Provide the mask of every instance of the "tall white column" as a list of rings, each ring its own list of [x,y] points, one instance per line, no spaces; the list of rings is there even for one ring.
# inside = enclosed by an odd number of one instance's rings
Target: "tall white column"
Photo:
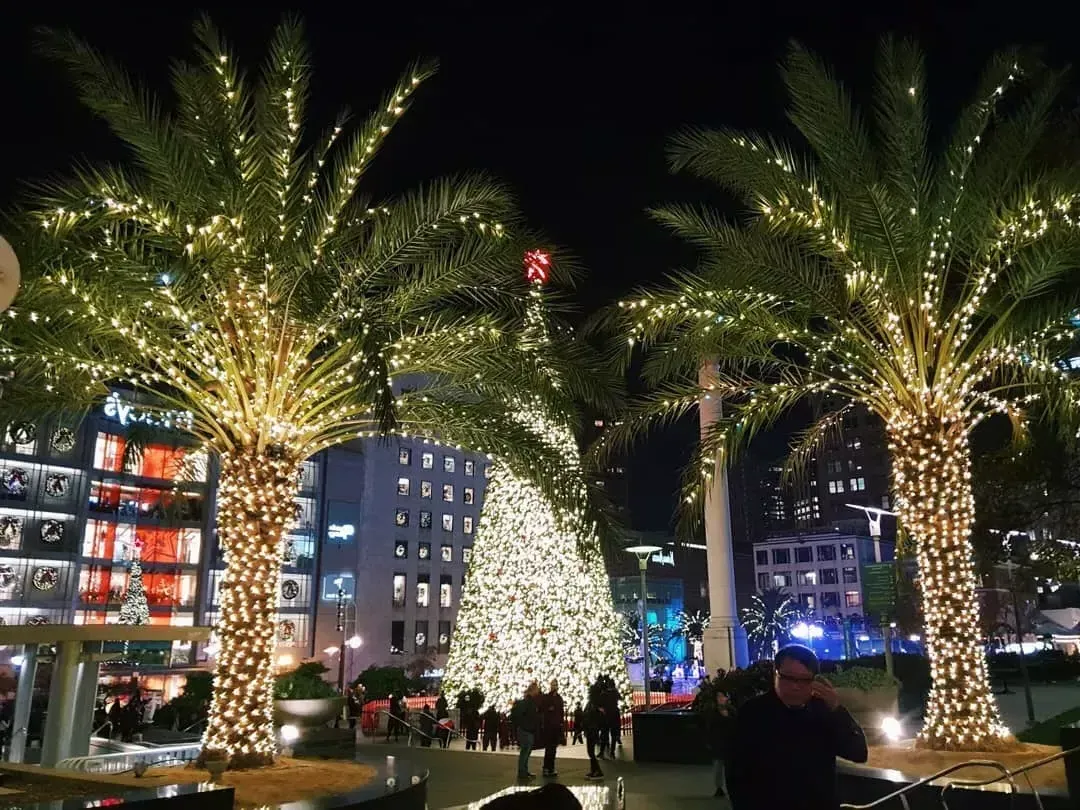
[[[48,708],[43,736],[41,766],[48,768],[69,756],[74,725],[75,709],[80,674],[82,642],[78,641],[62,641],[57,644],[57,652],[53,666]]]
[[[704,505],[704,518],[710,610],[710,623],[703,636],[705,665],[710,674],[714,674],[718,668],[729,669],[749,664],[745,633],[738,621],[735,589],[728,479],[726,460],[718,456],[714,464],[713,476],[705,494]],[[721,419],[721,400],[714,396],[706,396],[698,407],[702,438],[709,427]],[[714,365],[705,361],[699,373],[699,383],[707,390],[715,383]]]
[[[26,644],[22,649],[23,663],[19,669],[11,733],[11,743],[7,759],[12,762],[19,763],[24,761],[28,727],[31,712],[33,687],[37,666],[37,658],[38,644]]]

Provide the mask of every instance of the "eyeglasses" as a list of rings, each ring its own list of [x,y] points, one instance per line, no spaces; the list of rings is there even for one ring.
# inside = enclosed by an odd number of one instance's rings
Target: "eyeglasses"
[[[783,672],[777,672],[778,677],[783,681],[794,685],[805,686],[812,684],[815,680],[815,676],[811,676],[807,677],[791,675]]]

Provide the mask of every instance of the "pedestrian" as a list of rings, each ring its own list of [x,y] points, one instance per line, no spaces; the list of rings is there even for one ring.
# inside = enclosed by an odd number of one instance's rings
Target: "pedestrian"
[[[604,776],[597,757],[597,746],[602,746],[606,726],[600,689],[597,684],[593,684],[589,691],[588,701],[584,709],[582,722],[590,765],[590,770],[585,777],[591,780],[602,780]]]
[[[607,746],[611,760],[616,758],[616,746],[621,746],[621,726],[622,716],[620,708],[620,695],[613,679],[605,674],[603,695],[604,707],[604,714],[608,724],[606,731],[608,739]]]
[[[431,747],[432,740],[434,736],[435,724],[435,719],[432,714],[432,707],[428,704],[424,704],[419,721],[419,725],[421,733],[421,747]]]
[[[715,704],[706,714],[706,730],[708,745],[713,758],[715,797],[725,797],[725,765],[728,755],[734,720],[734,708],[724,692],[717,690],[714,699]]]
[[[480,714],[474,706],[470,705],[463,708],[461,712],[462,716],[462,726],[466,740],[466,750],[478,750],[481,721]]]
[[[579,744],[583,742],[584,728],[583,730],[584,708],[579,700],[574,712],[572,744]]]
[[[444,695],[440,693],[435,706],[435,715],[438,726],[438,735],[440,746],[444,749],[448,747],[453,724],[450,720],[448,703]]]
[[[492,752],[496,751],[501,719],[499,713],[493,705],[483,714],[483,740],[482,747],[485,752],[489,750],[489,745]]]
[[[798,645],[788,645],[775,654],[774,690],[748,700],[739,707],[730,744],[726,773],[727,785],[733,810],[768,810],[797,807],[801,810],[834,810],[838,807],[836,765],[837,756],[861,764],[869,757],[863,730],[840,704],[836,690],[819,675],[819,662],[812,650]]]
[[[540,721],[541,739],[544,748],[543,767],[542,773],[545,778],[552,778],[558,775],[555,769],[555,760],[558,746],[564,743],[565,723],[565,703],[558,691],[558,684],[556,680],[552,680],[549,687],[549,692],[540,698],[540,706],[541,714]]]
[[[529,758],[535,742],[535,738],[539,725],[539,709],[537,701],[540,693],[538,682],[533,681],[529,685],[523,697],[515,702],[511,710],[510,718],[511,724],[515,730],[519,746],[518,767],[518,779],[523,780],[530,780],[536,777],[528,771]]]
[[[401,714],[403,704],[403,700],[399,701],[392,693],[389,697],[389,702],[387,723],[386,742],[389,742],[392,734],[396,744],[400,735],[402,719]]]

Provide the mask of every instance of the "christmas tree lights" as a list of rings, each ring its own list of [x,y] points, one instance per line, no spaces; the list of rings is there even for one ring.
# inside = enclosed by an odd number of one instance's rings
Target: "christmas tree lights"
[[[588,686],[601,674],[611,675],[627,703],[631,694],[610,588],[595,532],[580,510],[560,508],[527,479],[496,462],[488,482],[442,688],[453,697],[472,688],[482,691],[488,704],[506,711],[533,679],[544,685],[555,679],[568,706],[587,702]],[[543,365],[543,349],[549,339],[541,290],[550,273],[551,261],[547,252],[532,250],[525,254],[525,272],[532,294],[524,339]],[[545,416],[541,401],[520,400],[519,419],[529,430],[555,449],[564,467],[580,469],[580,455],[573,435],[568,426]]]
[[[842,431],[845,410],[864,407],[884,422],[892,460],[893,498],[900,522],[915,544],[932,686],[917,745],[942,750],[996,750],[1014,744],[995,707],[979,630],[970,532],[974,516],[969,443],[972,430],[990,416],[1008,417],[1021,432],[1031,415],[1071,419],[1077,411],[1076,385],[1057,362],[1075,338],[1078,297],[1071,257],[1080,251],[1080,185],[1068,165],[1056,166],[1041,147],[1051,132],[1046,112],[1057,89],[1042,70],[1025,71],[1011,52],[994,57],[974,98],[940,147],[929,148],[922,55],[912,43],[884,41],[872,116],[861,112],[847,91],[815,56],[795,46],[786,67],[792,121],[811,149],[808,155],[754,133],[690,131],[676,139],[672,162],[741,195],[753,212],[736,226],[714,211],[671,205],[656,216],[704,251],[698,269],[677,275],[667,288],[644,291],[609,314],[627,344],[647,352],[642,374],[657,385],[607,441],[628,441],[647,426],[679,419],[707,397],[722,399],[724,417],[706,430],[684,480],[684,519],[696,524],[717,458],[724,464],[799,402],[810,398],[825,406],[819,420],[794,441],[793,458],[806,458],[829,436]],[[1026,102],[1000,104],[1004,96],[1023,93],[1031,85]]]
[[[120,609],[118,621],[120,624],[133,625],[145,625],[150,623],[150,614],[142,577],[142,571],[138,551],[138,543],[136,543],[136,551],[132,559],[128,576],[127,588]]]
[[[590,399],[588,374],[541,370],[519,342],[532,292],[520,284],[521,218],[507,189],[479,175],[436,182],[393,199],[360,202],[359,181],[433,66],[410,68],[372,114],[315,140],[303,136],[311,63],[299,26],[286,22],[276,30],[264,70],[245,77],[217,30],[205,19],[195,27],[199,45],[194,62],[174,71],[176,105],[160,104],[120,68],[75,37],[52,34],[52,51],[72,68],[85,104],[102,116],[135,156],[130,165],[80,171],[70,182],[56,184],[15,222],[24,230],[10,233],[24,265],[19,301],[0,321],[0,369],[6,410],[88,410],[105,402],[114,386],[139,391],[148,420],[170,421],[221,462],[216,521],[226,567],[221,583],[214,694],[202,757],[226,758],[232,767],[264,766],[273,760],[272,681],[280,570],[300,464],[320,450],[362,437],[406,435],[492,454],[506,470],[549,472],[531,477],[555,502],[576,503],[581,471],[562,469],[560,452],[519,420],[520,395],[550,410],[566,409],[575,397]],[[573,372],[574,353],[553,352],[548,365]]]

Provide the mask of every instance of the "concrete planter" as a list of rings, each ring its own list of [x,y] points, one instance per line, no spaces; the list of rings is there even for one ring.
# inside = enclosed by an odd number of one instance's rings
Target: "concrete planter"
[[[299,728],[311,728],[324,725],[338,717],[345,702],[345,697],[341,696],[327,698],[294,700],[274,700],[274,720],[276,725],[293,725]]]
[[[899,713],[898,699],[900,686],[894,685],[889,687],[881,687],[868,691],[847,687],[837,687],[836,691],[839,697],[841,705],[848,710],[863,729],[869,742],[874,743],[882,740],[881,723],[885,716],[898,717]]]

